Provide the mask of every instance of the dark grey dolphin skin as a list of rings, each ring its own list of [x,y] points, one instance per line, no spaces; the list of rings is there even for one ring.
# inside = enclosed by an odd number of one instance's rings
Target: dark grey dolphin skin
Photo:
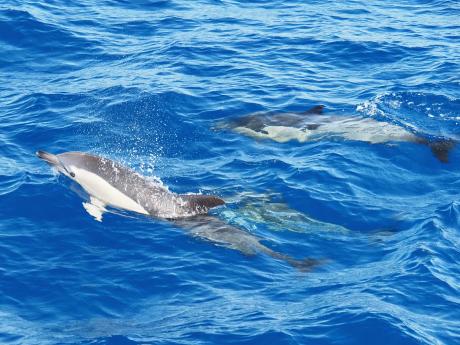
[[[246,115],[232,120],[222,127],[232,129],[240,133],[261,139],[269,139],[281,142],[295,140],[302,142],[338,137],[351,140],[365,141],[371,143],[382,143],[406,141],[428,146],[436,158],[443,163],[447,163],[449,159],[449,152],[456,145],[456,141],[452,139],[429,139],[415,134],[406,130],[399,126],[369,118],[323,115],[324,105],[319,105],[302,112],[280,113],[258,113]]]
[[[306,272],[310,271],[316,266],[321,264],[325,261],[311,258],[306,258],[301,260],[295,259],[287,255],[275,251],[264,245],[260,242],[262,239],[248,233],[224,222],[218,218],[208,215],[199,215],[190,218],[173,220],[175,224],[188,230],[193,236],[210,241],[218,245],[237,250],[248,256],[253,256],[259,253],[263,253],[273,258],[287,262],[291,266],[296,268],[302,272]]]
[[[232,120],[231,127],[245,127],[253,130],[257,132],[263,132],[263,130],[266,126],[275,125],[280,125],[288,127],[295,127],[300,128],[304,127],[310,130],[315,130],[320,126],[315,119],[308,115],[319,115],[323,114],[324,106],[321,104],[303,112],[293,113],[277,113],[273,114],[265,113],[259,113],[246,115]]]
[[[302,271],[308,271],[321,262],[314,259],[297,260],[289,256],[274,251],[260,243],[260,239],[217,218],[206,214],[210,209],[225,204],[223,200],[216,196],[189,194],[176,194],[169,191],[160,183],[153,181],[122,165],[109,159],[80,152],[68,152],[56,155],[42,151],[38,151],[37,156],[82,186],[92,199],[96,199],[98,202],[93,201],[95,209],[85,207],[90,214],[101,219],[99,212],[105,212],[105,205],[109,205],[168,220],[190,232],[194,236],[237,250],[247,255],[254,255],[258,253],[264,253],[276,259],[284,261]]]

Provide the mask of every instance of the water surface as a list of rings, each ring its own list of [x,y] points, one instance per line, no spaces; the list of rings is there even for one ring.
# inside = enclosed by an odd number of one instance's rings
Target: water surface
[[[452,344],[460,342],[459,218],[460,148],[454,148],[446,165],[437,160],[426,146],[409,143],[378,145],[347,141],[327,141],[307,143],[256,141],[231,132],[214,130],[216,123],[255,111],[302,111],[321,103],[329,114],[365,116],[393,123],[426,137],[460,139],[460,7],[457,1],[382,1],[373,5],[361,0],[345,2],[225,1],[4,1],[0,4],[0,157],[0,342],[8,344]],[[229,201],[226,207],[214,211],[215,216],[264,239],[265,245],[297,258],[327,258],[327,263],[308,274],[299,272],[283,262],[264,255],[253,257],[191,237],[171,223],[129,215],[108,214],[100,224],[84,211],[81,198],[33,154],[39,149],[55,152],[76,150],[96,153],[124,163],[148,176],[160,178],[174,192],[199,192],[219,195]]]

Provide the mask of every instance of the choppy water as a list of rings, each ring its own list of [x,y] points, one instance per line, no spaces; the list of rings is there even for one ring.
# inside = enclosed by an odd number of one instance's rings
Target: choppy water
[[[383,1],[373,4],[363,1],[332,2],[270,1],[21,1],[7,0],[0,3],[0,342],[8,344],[448,344],[460,343],[460,253],[459,226],[460,148],[453,148],[448,165],[437,161],[426,146],[413,144],[379,145],[347,141],[327,141],[306,143],[257,141],[231,132],[213,130],[217,122],[257,111],[299,111],[323,103],[329,113],[378,118],[430,137],[460,139],[460,6],[458,1]],[[226,207],[213,211],[218,218],[265,239],[265,245],[295,257],[327,258],[326,263],[306,275],[266,255],[251,257],[192,237],[170,223],[144,218],[107,214],[102,223],[95,222],[83,209],[80,197],[33,155],[37,149],[59,152],[74,150],[94,152],[125,163],[146,175],[158,177],[175,192],[215,193],[229,201]]]

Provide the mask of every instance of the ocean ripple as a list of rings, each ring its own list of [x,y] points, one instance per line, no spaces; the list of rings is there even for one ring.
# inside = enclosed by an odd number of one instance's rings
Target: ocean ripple
[[[368,117],[392,123],[430,140],[460,140],[460,90],[459,7],[456,1],[333,2],[223,1],[106,0],[99,2],[5,0],[0,6],[0,75],[3,81],[0,91],[0,283],[0,342],[7,344],[262,344],[452,344],[460,342],[460,270],[459,147],[453,147],[447,164],[438,161],[427,146],[410,143],[373,144],[341,140],[299,143],[256,140],[222,129],[221,123],[255,112],[301,112],[321,103],[327,115]],[[100,223],[93,220],[82,207],[81,191],[34,156],[39,148],[52,152],[87,151],[119,161],[152,179],[159,179],[173,192],[215,194],[227,200],[227,206],[212,211],[212,215],[259,238],[265,246],[299,259],[309,257],[323,262],[308,275],[266,255],[249,256],[192,236],[174,224],[114,210]]]

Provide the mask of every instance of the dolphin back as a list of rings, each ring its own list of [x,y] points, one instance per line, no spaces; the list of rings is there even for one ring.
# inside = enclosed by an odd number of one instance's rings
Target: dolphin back
[[[210,209],[225,204],[224,200],[218,197],[210,195],[192,194],[183,194],[179,196],[183,200],[187,202],[189,207],[194,210],[205,212]]]

